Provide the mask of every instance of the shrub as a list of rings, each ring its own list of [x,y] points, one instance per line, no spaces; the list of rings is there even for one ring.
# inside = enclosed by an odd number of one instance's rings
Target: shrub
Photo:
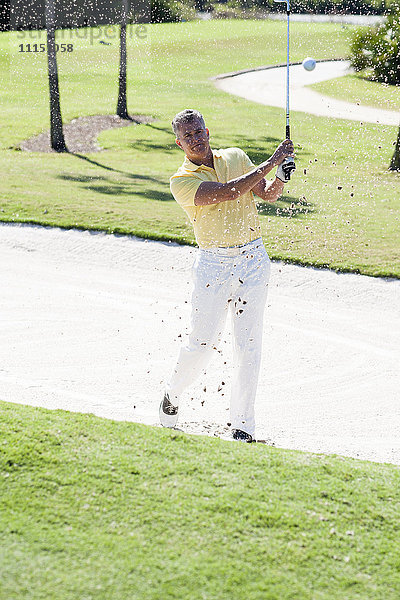
[[[330,14],[360,14],[364,15],[383,14],[388,8],[392,4],[393,0],[308,0],[295,0],[291,3],[295,12]]]
[[[176,22],[189,19],[194,17],[194,8],[192,2],[186,2],[179,0],[151,0],[151,23],[170,22]]]
[[[394,85],[400,85],[400,15],[391,13],[382,24],[371,28],[358,30],[354,36],[351,45],[351,53],[350,58],[353,68],[357,71],[361,71],[367,69],[371,71],[371,78],[377,81]]]
[[[382,14],[390,8],[397,0],[291,0],[291,12],[296,13],[339,14]],[[223,6],[229,9],[244,10],[256,9],[271,12],[281,11],[285,10],[284,4],[277,4],[272,0],[214,0],[214,6]]]

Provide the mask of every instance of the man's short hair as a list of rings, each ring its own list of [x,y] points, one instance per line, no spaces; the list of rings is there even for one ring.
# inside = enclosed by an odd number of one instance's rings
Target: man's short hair
[[[203,115],[199,111],[192,109],[186,109],[178,113],[174,118],[172,122],[172,127],[174,132],[177,137],[178,135],[178,130],[180,126],[184,123],[189,123],[197,119],[201,121],[204,128],[205,128],[205,123]]]

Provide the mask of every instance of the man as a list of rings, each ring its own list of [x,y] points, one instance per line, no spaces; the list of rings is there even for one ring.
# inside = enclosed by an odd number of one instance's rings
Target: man
[[[233,325],[234,374],[230,404],[230,417],[233,439],[246,442],[254,441],[255,426],[254,407],[261,357],[263,316],[270,270],[270,261],[260,236],[260,227],[254,194],[266,202],[276,202],[295,167],[292,156],[294,149],[292,141],[285,140],[266,161],[256,168],[247,155],[238,148],[211,150],[208,131],[203,117],[197,110],[186,110],[176,115],[172,123],[177,145],[186,153],[184,163],[170,180],[171,191],[175,199],[185,211],[191,220],[199,249],[193,268],[194,287],[192,297],[191,331],[186,345],[181,348],[176,366],[167,384],[160,406],[160,421],[163,426],[176,427],[180,395],[197,377],[209,361],[222,335],[228,310],[232,311]],[[276,179],[267,182],[264,177],[277,165]]]

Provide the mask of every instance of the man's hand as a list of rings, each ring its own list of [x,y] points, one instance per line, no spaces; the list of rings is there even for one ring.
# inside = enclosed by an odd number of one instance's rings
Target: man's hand
[[[296,168],[295,163],[293,157],[289,156],[290,157],[285,158],[283,162],[278,166],[276,173],[276,177],[282,181],[283,183],[287,183],[291,178],[291,174]]]
[[[288,156],[293,156],[294,152],[294,146],[292,140],[286,140],[280,144],[270,159],[273,164],[273,166],[277,166],[281,164]]]
[[[276,177],[284,183],[286,183],[290,180],[291,174],[296,168],[293,157],[294,151],[294,146],[292,140],[286,140],[280,144],[275,152],[272,156],[271,159],[278,167],[276,174]]]

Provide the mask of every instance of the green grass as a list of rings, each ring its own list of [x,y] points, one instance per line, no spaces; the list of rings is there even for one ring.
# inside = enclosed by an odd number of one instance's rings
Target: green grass
[[[241,146],[257,164],[270,155],[284,135],[284,115],[282,110],[261,106],[229,95],[215,89],[209,78],[220,73],[267,64],[279,64],[285,61],[285,31],[283,23],[237,20],[150,25],[147,39],[129,38],[129,106],[131,113],[149,114],[157,119],[156,123],[103,132],[99,139],[106,151],[86,156],[37,154],[13,150],[24,139],[48,128],[48,98],[45,55],[18,52],[19,34],[0,34],[0,67],[9,77],[9,84],[0,91],[3,118],[0,127],[0,163],[3,173],[0,220],[105,230],[194,244],[192,229],[185,215],[170,195],[168,180],[184,157],[176,145],[169,125],[173,115],[185,107],[196,107],[205,114],[214,147]],[[297,172],[281,200],[276,205],[260,204],[262,235],[271,258],[378,276],[399,276],[398,243],[398,212],[400,200],[400,174],[387,172],[397,133],[395,128],[326,119],[292,112],[292,136],[297,146]],[[80,115],[113,113],[116,105],[118,50],[117,39],[112,39],[109,47],[74,37],[74,52],[59,55],[59,65],[62,109],[65,122]],[[347,55],[351,29],[332,24],[292,23],[291,59],[299,62],[309,53],[317,58],[339,58]]]
[[[400,587],[398,523],[400,468],[339,457],[283,450],[261,445],[247,445],[127,423],[109,421],[97,417],[2,403],[0,415],[1,432],[0,459],[1,600],[144,600],[230,600],[244,597],[249,600],[398,600]]]
[[[363,75],[350,75],[322,82],[309,86],[319,92],[333,97],[342,100],[362,105],[372,106],[378,108],[398,111],[400,106],[400,87],[372,81],[367,78]]]

